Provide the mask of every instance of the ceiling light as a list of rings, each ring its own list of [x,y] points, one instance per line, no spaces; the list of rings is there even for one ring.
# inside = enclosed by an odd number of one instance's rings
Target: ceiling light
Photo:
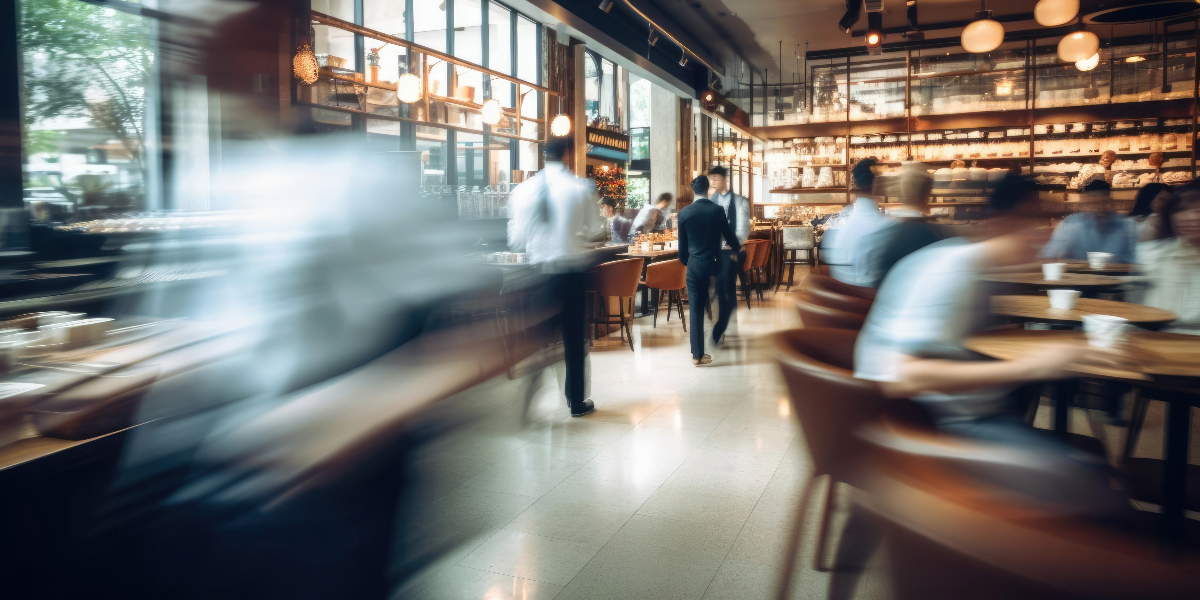
[[[706,103],[712,103],[715,97],[714,92],[710,90],[706,90],[706,91],[702,93],[702,101]]]
[[[734,157],[736,155],[737,149],[735,145],[731,142],[726,142],[723,148],[723,152],[724,156],[730,157]]]
[[[844,33],[850,33],[851,29],[858,22],[861,12],[862,0],[846,0],[846,13],[838,22],[839,29]]]
[[[878,47],[882,40],[883,35],[882,30],[882,14],[877,12],[868,12],[868,28],[865,37],[865,41],[868,47]]]
[[[1081,71],[1091,71],[1097,67],[1100,59],[1099,53],[1098,52],[1091,57],[1077,62],[1076,63],[1076,67]]]
[[[1073,63],[1089,59],[1099,51],[1099,39],[1095,34],[1085,30],[1079,30],[1067,35],[1059,42],[1057,50],[1058,57],[1064,62]]]
[[[552,135],[559,137],[565,136],[571,133],[571,122],[569,117],[565,114],[559,114],[552,120],[550,129]]]
[[[1146,60],[1143,56],[1138,55],[1136,56],[1132,56],[1125,59],[1125,63],[1135,63],[1142,62]]]
[[[657,32],[652,28],[649,31],[648,42],[650,46],[654,46],[657,42],[659,40],[659,36]]]
[[[489,99],[482,104],[481,113],[483,123],[490,125],[495,125],[499,123],[502,117],[502,111],[500,103],[497,99]]]
[[[1013,90],[1013,82],[1005,80],[1003,80],[997,83],[995,90],[996,95],[1000,96],[1004,96],[1011,95]]]
[[[1067,24],[1075,18],[1079,11],[1080,5],[1079,0],[1040,0],[1034,8],[1034,16],[1037,23],[1042,26],[1051,27]]]
[[[418,101],[421,97],[421,81],[419,77],[411,73],[405,73],[399,77],[397,84],[397,96],[400,101],[406,103],[413,103]]]
[[[993,51],[1003,43],[1005,32],[1003,25],[996,21],[991,19],[991,11],[982,10],[976,13],[976,20],[964,28],[961,38],[961,46],[970,53],[985,53]]]
[[[614,4],[613,0],[602,0],[599,6],[600,10],[606,13],[610,12]]]

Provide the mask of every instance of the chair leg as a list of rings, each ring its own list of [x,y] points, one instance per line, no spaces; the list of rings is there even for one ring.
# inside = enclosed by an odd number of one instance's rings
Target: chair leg
[[[800,507],[793,520],[779,580],[776,593],[776,600],[788,600],[792,581],[792,576],[801,543],[804,523],[815,477],[811,477],[801,488]]]
[[[659,310],[661,302],[654,302],[653,313],[653,319],[652,317],[653,324],[653,328],[656,328],[657,317]],[[669,317],[669,312],[668,313],[668,319]],[[667,310],[669,311],[669,306]]]
[[[622,321],[628,334],[628,341],[631,351],[634,351],[632,335],[632,318],[626,320],[624,316],[624,312],[622,310]],[[634,298],[630,296],[629,303],[629,315],[632,317],[634,306]]]
[[[682,295],[681,291],[676,291],[676,298],[679,314],[680,320],[682,324],[684,332],[687,332],[687,319],[684,313]]]
[[[817,544],[814,553],[814,569],[823,572],[830,570],[824,566],[825,561],[824,558],[829,525],[836,493],[837,481],[830,475],[827,488],[818,531],[816,541]]]
[[[669,322],[673,304],[675,291],[666,291],[667,299],[667,321]]]
[[[1127,435],[1122,460],[1126,459],[1132,456],[1134,450],[1141,430],[1143,426],[1150,401],[1143,396],[1140,391],[1135,389],[1135,396],[1128,427]]]
[[[750,273],[748,270],[745,275],[742,279],[743,287],[743,291],[747,304],[747,309],[750,310],[751,308],[751,292]]]

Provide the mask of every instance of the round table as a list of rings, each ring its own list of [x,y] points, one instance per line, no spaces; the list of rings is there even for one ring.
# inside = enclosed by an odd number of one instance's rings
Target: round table
[[[1040,289],[1047,288],[1064,288],[1086,290],[1093,290],[1117,287],[1123,284],[1125,280],[1119,277],[1100,275],[1069,273],[1065,273],[1061,280],[1044,280],[1042,273],[1016,273],[1012,274],[991,275],[982,277],[984,281],[1022,286]]]
[[[1101,269],[1092,268],[1088,262],[1084,261],[1066,261],[1066,271],[1070,273],[1117,276],[1127,275],[1131,275],[1139,270],[1139,265],[1133,264],[1110,263],[1105,267]]]
[[[1048,296],[1015,295],[993,296],[991,303],[991,310],[993,314],[1044,322],[1081,322],[1084,315],[1091,314],[1109,315],[1124,318],[1134,324],[1149,325],[1161,325],[1175,320],[1177,316],[1172,312],[1143,305],[1116,301],[1085,298],[1077,299],[1075,308],[1070,310],[1050,308]]]
[[[1125,382],[1141,389],[1143,397],[1167,403],[1166,450],[1162,479],[1163,535],[1173,544],[1180,544],[1185,517],[1187,469],[1191,424],[1191,407],[1200,405],[1200,336],[1142,331],[1132,336],[1127,353],[1139,361],[1136,369],[1131,371],[1089,366],[1076,366],[1068,368],[1082,376]],[[989,331],[973,336],[965,343],[968,349],[993,358],[1007,360],[1018,359],[1050,343],[1086,341],[1085,333],[1077,331],[1034,330],[1010,330]],[[1056,430],[1065,435],[1069,403],[1060,400],[1074,397],[1074,380],[1065,380],[1056,395],[1054,425]]]

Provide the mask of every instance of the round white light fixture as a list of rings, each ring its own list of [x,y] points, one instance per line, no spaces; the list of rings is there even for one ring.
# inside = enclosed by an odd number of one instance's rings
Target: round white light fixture
[[[1099,52],[1100,40],[1095,34],[1088,31],[1076,31],[1063,37],[1057,48],[1058,57],[1065,62],[1074,63],[1088,59]]]
[[[485,101],[481,108],[481,115],[483,123],[490,125],[495,125],[499,123],[502,117],[502,111],[500,103],[497,99],[490,99]]]
[[[1091,71],[1097,67],[1100,59],[1099,53],[1098,52],[1091,57],[1077,62],[1076,63],[1076,67],[1081,71]]]
[[[971,23],[964,28],[961,38],[961,46],[970,53],[988,53],[999,47],[1003,41],[1005,33],[1003,25],[996,21],[989,18],[982,18]]]
[[[565,136],[571,134],[571,122],[569,117],[564,114],[559,114],[552,120],[550,129],[552,135],[559,137]]]
[[[400,76],[397,83],[397,96],[400,101],[406,103],[413,103],[418,101],[421,97],[421,81],[419,77],[411,73],[407,73]]]
[[[723,150],[723,155],[727,157],[732,157],[736,156],[737,149],[735,145],[731,142],[725,142]]]
[[[1042,26],[1051,27],[1067,24],[1075,18],[1078,13],[1080,5],[1079,0],[1040,0],[1034,8],[1034,16],[1037,23]]]

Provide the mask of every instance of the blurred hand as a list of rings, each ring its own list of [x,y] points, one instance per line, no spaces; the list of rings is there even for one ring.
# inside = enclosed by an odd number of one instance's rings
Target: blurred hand
[[[1020,360],[1030,372],[1030,379],[1039,380],[1059,379],[1069,376],[1069,366],[1088,366],[1127,370],[1134,369],[1136,362],[1120,348],[1103,348],[1089,345],[1083,341],[1076,343],[1059,343],[1049,344],[1026,356]]]

